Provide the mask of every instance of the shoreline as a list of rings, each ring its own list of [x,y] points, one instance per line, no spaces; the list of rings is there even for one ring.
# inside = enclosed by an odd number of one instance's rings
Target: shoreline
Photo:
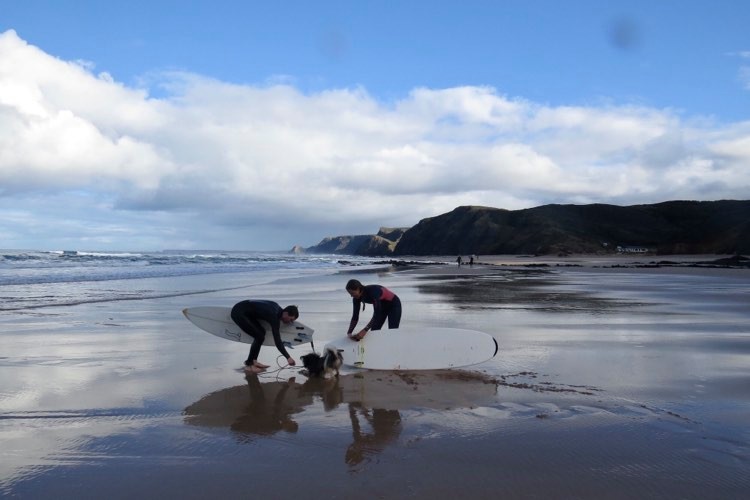
[[[464,262],[460,266],[456,264],[455,259],[446,256],[410,257],[378,261],[374,264],[389,266],[395,270],[432,269],[447,265],[457,271],[472,273],[478,272],[482,269],[508,268],[569,269],[581,268],[588,269],[713,269],[750,270],[750,258],[738,255],[676,255],[658,259],[653,256],[638,256],[628,255],[606,256],[582,254],[562,257],[556,256],[533,256],[519,255],[515,256],[497,255],[478,256],[473,265]]]

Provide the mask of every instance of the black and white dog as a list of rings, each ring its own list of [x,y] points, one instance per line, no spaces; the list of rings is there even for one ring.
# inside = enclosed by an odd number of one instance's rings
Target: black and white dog
[[[311,353],[301,356],[303,365],[310,377],[324,377],[330,373],[335,372],[335,376],[339,377],[339,369],[343,363],[343,358],[340,352],[331,348],[326,348],[323,354]]]

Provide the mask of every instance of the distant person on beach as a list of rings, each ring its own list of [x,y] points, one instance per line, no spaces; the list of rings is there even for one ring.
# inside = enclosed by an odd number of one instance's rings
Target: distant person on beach
[[[254,339],[250,349],[249,355],[245,363],[245,370],[254,373],[259,373],[270,367],[257,361],[259,353],[265,339],[266,332],[258,320],[266,321],[271,327],[273,337],[276,348],[286,359],[289,366],[295,366],[296,362],[287,352],[281,340],[280,333],[281,322],[288,324],[296,320],[299,316],[298,307],[290,305],[282,309],[280,305],[270,300],[245,300],[235,304],[231,311],[231,318],[240,328]]]
[[[473,254],[470,258],[469,266],[473,266],[474,262],[474,258]]]
[[[456,260],[458,266],[461,266],[462,262],[462,257],[459,255]]]
[[[399,327],[402,311],[400,299],[395,293],[380,285],[370,285],[364,286],[357,279],[350,279],[346,286],[346,290],[353,299],[353,312],[347,335],[354,340],[360,340],[365,337],[369,330],[380,330],[387,319],[389,329],[395,329]],[[363,311],[365,303],[372,304],[374,309],[372,318],[365,327],[356,334],[352,334],[359,320],[359,309],[361,304]]]

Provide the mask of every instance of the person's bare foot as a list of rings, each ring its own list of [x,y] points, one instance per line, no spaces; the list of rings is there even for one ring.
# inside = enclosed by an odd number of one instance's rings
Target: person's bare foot
[[[257,361],[258,360],[254,360],[253,363],[254,366],[259,367],[257,368],[265,369],[269,368],[269,365],[266,365]]]
[[[255,365],[251,365],[249,366],[245,366],[245,371],[248,372],[257,374],[262,372],[266,370],[265,369]]]

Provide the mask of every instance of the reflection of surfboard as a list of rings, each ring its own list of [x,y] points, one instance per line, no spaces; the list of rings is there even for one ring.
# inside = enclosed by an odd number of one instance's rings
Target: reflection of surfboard
[[[288,417],[303,413],[306,408],[322,402],[325,411],[332,411],[342,405],[353,405],[367,409],[408,410],[427,408],[445,410],[493,405],[497,402],[497,392],[498,380],[482,373],[459,370],[447,371],[443,370],[414,373],[395,372],[391,373],[360,371],[331,379],[311,378],[301,384],[292,379],[285,381],[262,382],[255,376],[247,376],[247,383],[210,393],[183,410],[186,423],[206,427],[229,428],[260,434],[267,430],[267,417],[271,415]]]
[[[237,342],[251,344],[254,338],[244,332],[239,327],[231,318],[231,307],[201,306],[183,309],[183,313],[187,319],[200,328],[218,337]],[[311,342],[314,330],[296,321],[290,324],[281,323],[280,330],[282,342],[288,347],[292,347],[306,343]],[[270,325],[264,321],[259,321],[266,331],[264,345],[275,345]]]
[[[387,373],[361,370],[349,375],[342,375],[339,379],[338,387],[341,391],[341,398],[348,403],[356,403],[368,408],[378,408],[396,410],[409,410],[417,408],[427,408],[443,410],[489,406],[497,403],[497,389],[499,381],[493,377],[481,373],[462,370],[449,370]]]
[[[326,346],[340,350],[345,365],[375,370],[427,370],[463,367],[481,363],[494,357],[498,349],[497,343],[493,337],[485,333],[472,330],[434,327],[403,327],[398,329],[371,331],[359,343],[346,337],[335,340]]]

